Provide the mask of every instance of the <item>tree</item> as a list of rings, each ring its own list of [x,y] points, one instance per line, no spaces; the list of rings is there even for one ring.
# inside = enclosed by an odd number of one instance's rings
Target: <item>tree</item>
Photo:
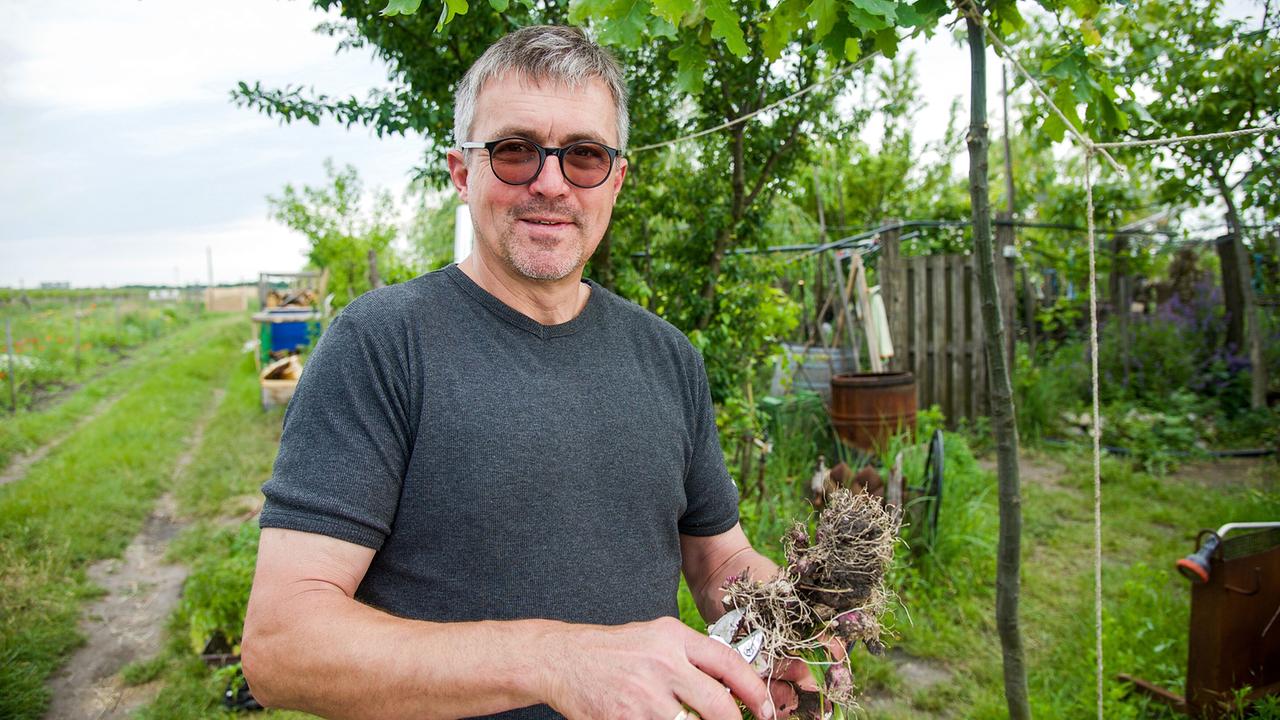
[[[618,262],[613,229],[607,234],[597,261],[604,277],[638,289],[639,299],[686,331],[708,357],[708,368],[717,401],[738,397],[739,378],[750,379],[761,341],[770,340],[752,321],[768,321],[780,329],[787,324],[768,307],[784,300],[764,284],[757,265],[741,262],[730,251],[766,240],[767,200],[794,179],[794,169],[809,138],[831,124],[831,84],[763,114],[749,133],[741,122],[693,141],[689,150],[634,165],[643,215],[619,215],[616,227],[631,223],[627,241],[644,243],[643,265]],[[879,0],[583,0],[573,6],[572,20],[596,24],[601,40],[629,49],[628,64],[638,66],[644,107],[680,129],[694,120],[732,121],[815,84],[821,70],[831,72],[875,49],[892,58],[901,33],[931,32],[951,10],[946,0],[920,0],[911,4]],[[1110,82],[1101,82],[1095,63],[1086,54],[1063,83],[1103,127],[1125,122]],[[382,123],[380,113],[288,97],[271,97],[242,88],[241,98],[266,110],[314,120],[326,112],[353,122]],[[1010,713],[1025,718],[1026,684],[1016,622],[1016,605],[1005,602],[1000,613]],[[1005,423],[999,423],[1002,532],[1017,537],[1018,525],[1004,520],[1019,518],[1015,433],[1010,456]],[[1060,16],[1068,7],[1081,20],[1066,44],[1072,52],[1098,34],[1092,24],[1100,4],[1078,0],[1040,0],[1040,4]],[[974,165],[981,168],[981,179],[971,171],[975,233],[989,229],[986,168],[985,117],[977,146],[970,144]],[[965,2],[962,7],[985,14],[987,23],[1004,36],[1024,26],[1015,0],[993,0],[980,8]],[[436,29],[472,25],[482,36],[493,27],[489,13],[479,13],[479,22],[448,23],[450,19],[471,9],[464,0],[444,0]],[[1017,599],[1018,543],[1006,544],[1002,535],[1000,574]],[[553,5],[508,5],[507,0],[490,0],[490,9],[524,16],[555,11]],[[364,5],[353,28],[358,37],[388,41]],[[398,19],[419,9],[422,0],[390,0],[385,12]],[[396,65],[393,74],[410,77],[400,66],[411,48],[397,44],[404,55],[380,51]],[[681,92],[674,92],[663,76],[664,63],[673,63]],[[450,79],[461,75],[444,68],[425,65],[419,71]],[[1002,417],[1013,417],[1011,393],[999,394]],[[375,104],[395,120],[399,109],[395,102]],[[984,283],[984,304],[994,304],[994,284]],[[971,43],[984,44],[976,24],[970,26]],[[438,86],[422,83],[436,92],[433,109],[442,108]],[[994,322],[986,323],[989,333],[1000,329],[998,306]],[[435,148],[444,135],[437,116]],[[653,230],[667,230],[666,238],[655,238]],[[662,215],[678,206],[681,214]]]
[[[280,196],[268,196],[272,217],[306,236],[310,244],[308,259],[310,266],[329,271],[328,288],[335,296],[335,305],[341,307],[374,286],[373,275],[390,284],[412,278],[411,271],[390,246],[397,234],[394,203],[387,191],[373,193],[367,204],[361,182],[354,167],[336,168],[330,160],[326,160],[325,167],[328,184],[319,187],[286,185]],[[370,271],[370,251],[377,256],[376,274]]]
[[[1153,92],[1145,113],[1130,131],[1130,137],[1163,137],[1226,132],[1278,124],[1280,114],[1280,26],[1264,12],[1258,29],[1248,30],[1244,21],[1225,19],[1222,0],[1176,0],[1172,2],[1143,2],[1115,19],[1118,50],[1127,53],[1120,69]],[[1219,244],[1224,291],[1228,299],[1230,330],[1227,341],[1238,349],[1247,348],[1251,369],[1253,408],[1266,407],[1267,371],[1262,352],[1258,312],[1254,302],[1242,214],[1252,212],[1274,214],[1280,207],[1280,132],[1136,150],[1133,155],[1152,163],[1164,181],[1161,188],[1168,201],[1202,206],[1206,197],[1217,197],[1222,203],[1229,237]]]

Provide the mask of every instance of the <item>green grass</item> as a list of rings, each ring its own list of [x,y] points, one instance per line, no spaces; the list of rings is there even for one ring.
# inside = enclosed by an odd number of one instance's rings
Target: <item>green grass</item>
[[[0,470],[15,456],[33,450],[66,433],[101,402],[135,387],[154,371],[156,363],[169,363],[201,341],[211,326],[226,323],[225,316],[214,315],[204,317],[159,339],[136,348],[128,361],[104,368],[95,376],[87,369],[83,375],[90,378],[77,390],[53,405],[38,411],[20,410],[15,416],[8,412],[7,384],[0,383]],[[247,324],[242,333],[248,337]]]
[[[171,546],[170,559],[188,564],[191,570],[182,602],[168,622],[166,648],[156,661],[162,666],[157,674],[165,685],[156,699],[139,713],[141,718],[176,720],[204,718],[221,713],[221,697],[229,679],[227,671],[211,671],[198,659],[198,648],[212,633],[221,632],[235,645],[239,642],[244,609],[256,554],[257,518],[243,519],[254,498],[260,498],[260,487],[269,475],[278,445],[282,420],[282,409],[265,412],[260,407],[259,387],[251,358],[246,357],[237,365],[227,387],[227,395],[205,432],[204,441],[173,489],[181,512],[195,522]],[[264,717],[281,718],[311,717],[297,713],[268,711]]]
[[[187,339],[189,350],[171,343],[148,364],[137,364],[126,394],[100,417],[80,429],[49,456],[31,467],[24,478],[0,489],[0,565],[6,569],[0,581],[0,688],[0,718],[40,718],[48,699],[44,681],[81,639],[76,627],[82,603],[98,592],[84,572],[93,561],[118,556],[140,529],[154,501],[168,485],[174,462],[185,448],[190,427],[209,406],[213,388],[223,385],[244,334],[239,318],[225,317],[207,322],[174,340]]]
[[[22,304],[12,303],[2,311],[10,322],[15,354],[14,379],[19,410],[40,407],[57,395],[114,363],[127,351],[186,326],[202,314],[202,307],[191,303],[157,303],[147,301],[144,295],[134,293],[122,299],[101,299],[85,293],[76,303],[59,300],[35,301],[29,310]],[[8,377],[9,369],[8,359],[0,356],[0,378],[3,382],[3,406],[9,410]]]
[[[1126,671],[1181,693],[1185,669],[1189,615],[1189,587],[1173,569],[1173,561],[1191,551],[1191,536],[1201,527],[1214,527],[1228,521],[1273,518],[1280,512],[1280,492],[1275,471],[1260,485],[1223,483],[1212,487],[1183,477],[1157,478],[1135,471],[1126,463],[1109,458],[1103,464],[1104,640],[1106,715],[1114,718],[1175,717],[1129,693],[1114,675]],[[1096,713],[1094,632],[1092,463],[1087,454],[1056,454],[1067,470],[1058,485],[1023,483],[1023,574],[1020,616],[1027,658],[1033,715],[1040,718],[1076,718]],[[954,672],[956,681],[938,689],[930,701],[954,715],[970,718],[1005,718],[999,642],[994,629],[994,556],[996,504],[991,474],[965,471],[970,487],[957,477],[943,510],[944,538],[955,535],[957,549],[967,544],[973,552],[915,559],[899,570],[900,594],[913,622],[899,626],[901,646],[912,654],[940,660]],[[954,465],[953,443],[948,444],[948,470]],[[975,496],[979,481],[988,491]]]
[[[946,668],[952,677],[924,692],[911,686],[889,659],[855,653],[855,679],[865,688],[889,691],[903,700],[899,711],[871,717],[1005,718],[1000,648],[993,618],[997,513],[994,475],[979,467],[964,436],[948,433],[945,496],[938,538],[928,547],[911,527],[889,580],[902,602],[886,620],[894,648]],[[1280,513],[1279,472],[1252,483],[1216,482],[1179,474],[1157,479],[1116,458],[1104,461],[1106,714],[1114,718],[1175,717],[1126,691],[1114,675],[1126,671],[1182,692],[1190,592],[1171,564],[1190,550],[1193,532],[1231,520],[1259,519]],[[1048,456],[1028,451],[1037,462],[1061,464],[1064,470],[1051,482],[1024,480],[1023,592],[1021,614],[1033,711],[1040,718],[1073,718],[1094,715],[1092,465],[1086,453],[1062,451]],[[200,522],[174,545],[173,556],[193,564],[193,580],[223,577],[230,597],[211,596],[202,607],[240,610],[256,529],[215,524],[213,519],[243,513],[244,496],[256,494],[275,454],[280,414],[260,412],[252,373],[246,364],[233,375],[226,400],[206,432],[205,443],[175,489],[182,508]],[[776,429],[764,498],[751,497],[741,505],[743,527],[765,554],[780,560],[780,538],[792,521],[810,516],[805,490],[817,453],[829,448],[820,423],[800,413]],[[193,607],[175,612],[161,677],[166,687],[142,716],[146,718],[201,718],[215,714],[227,679],[204,668],[192,650]],[[681,617],[693,628],[704,626],[684,585],[680,592]],[[913,483],[923,469],[923,452],[906,448],[906,470]],[[220,622],[238,633],[239,615],[225,612]],[[270,713],[268,717],[303,717],[292,713]]]

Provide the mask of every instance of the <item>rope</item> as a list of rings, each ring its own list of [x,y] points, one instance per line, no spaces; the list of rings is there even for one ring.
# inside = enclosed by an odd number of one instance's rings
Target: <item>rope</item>
[[[716,126],[673,139],[631,149],[628,154],[633,154],[658,149],[707,135],[745,122],[765,112],[769,111],[792,101],[830,82],[843,75],[856,69],[869,62],[880,54],[877,50],[867,55],[850,65],[840,68],[825,78],[817,81],[806,87],[782,99],[739,117]]]
[[[1097,691],[1097,711],[1099,720],[1104,718],[1103,612],[1102,587],[1102,538],[1100,450],[1101,425],[1100,421],[1098,321],[1096,264],[1092,167],[1093,150],[1086,148],[1084,155],[1084,179],[1086,191],[1089,279],[1091,386],[1093,419],[1092,426],[1094,485],[1094,575],[1096,677]]]
[[[1161,146],[1192,142],[1212,140],[1242,136],[1263,134],[1280,130],[1280,125],[1269,125],[1224,132],[1143,140],[1136,140],[1102,143],[1093,143],[1093,147],[1098,149],[1109,148],[1144,147]]]

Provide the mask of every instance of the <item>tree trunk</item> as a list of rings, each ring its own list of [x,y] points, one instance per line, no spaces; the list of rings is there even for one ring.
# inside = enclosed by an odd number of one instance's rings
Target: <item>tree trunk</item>
[[[1129,252],[1129,236],[1118,232],[1112,239],[1111,250],[1111,270],[1109,276],[1109,294],[1112,316],[1116,324],[1117,334],[1123,369],[1123,387],[1128,388],[1131,383],[1129,322],[1132,301],[1131,294],[1128,262]]]
[[[368,266],[368,278],[371,290],[383,287],[384,283],[379,274],[377,252],[373,249],[369,249],[367,254]]]
[[[985,37],[983,27],[971,18],[966,18],[971,60],[971,123],[967,140],[970,162],[969,176],[974,240],[991,388],[992,427],[997,446],[999,511],[999,534],[996,588],[996,620],[1002,646],[1005,693],[1009,716],[1014,720],[1030,718],[1024,654],[1018,622],[1021,520],[1018,462],[1018,445],[1011,385],[1005,347],[1005,333],[996,275],[996,259],[992,241],[989,203],[988,160],[989,144],[986,105]]]
[[[1239,216],[1231,190],[1222,176],[1215,172],[1214,180],[1227,208],[1226,220],[1230,231],[1230,237],[1219,241],[1218,250],[1221,261],[1224,297],[1228,301],[1229,327],[1228,342],[1236,344],[1236,352],[1247,351],[1251,372],[1251,408],[1258,409],[1266,407],[1267,371],[1261,348],[1259,317],[1253,291],[1249,257],[1243,243]]]
[[[616,273],[612,259],[612,224],[606,230],[591,260],[591,264],[595,275],[594,280],[608,290],[616,292]]]

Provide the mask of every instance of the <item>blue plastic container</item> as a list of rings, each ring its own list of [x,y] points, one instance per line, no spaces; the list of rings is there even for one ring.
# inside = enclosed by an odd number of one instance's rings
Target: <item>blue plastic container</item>
[[[310,342],[310,323],[303,321],[297,322],[279,322],[270,324],[271,339],[270,348],[271,352],[286,351],[293,351],[307,346]]]

